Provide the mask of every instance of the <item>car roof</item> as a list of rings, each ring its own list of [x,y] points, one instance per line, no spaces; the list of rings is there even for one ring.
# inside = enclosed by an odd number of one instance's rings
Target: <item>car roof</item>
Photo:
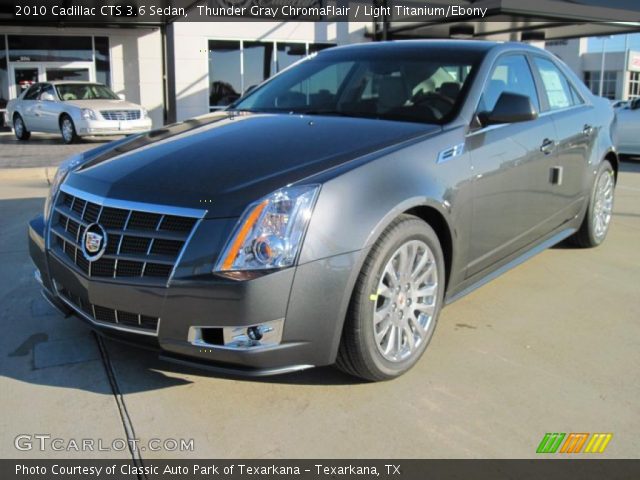
[[[510,42],[479,40],[453,39],[413,39],[411,40],[403,40],[360,43],[334,47],[320,51],[318,55],[345,54],[396,54],[417,54],[429,50],[444,54],[454,56],[464,53],[483,55],[493,50],[497,52],[513,50],[546,53],[543,49],[521,42]]]
[[[99,82],[83,81],[56,80],[58,81],[54,81],[38,82],[41,83],[46,83],[54,85],[75,84],[84,84],[97,85],[95,84],[101,85],[105,85]]]

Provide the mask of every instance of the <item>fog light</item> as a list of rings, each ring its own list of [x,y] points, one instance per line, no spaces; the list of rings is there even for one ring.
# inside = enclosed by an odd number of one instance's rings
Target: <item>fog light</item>
[[[256,349],[275,346],[281,343],[284,323],[284,319],[281,319],[250,326],[234,327],[190,327],[188,335],[188,340],[192,345],[209,348],[240,350]],[[206,332],[219,328],[222,332],[222,345],[216,341],[214,344]]]
[[[254,326],[253,327],[249,327],[247,330],[247,335],[251,340],[256,341],[260,341],[263,337],[263,335],[260,329],[260,327]]]

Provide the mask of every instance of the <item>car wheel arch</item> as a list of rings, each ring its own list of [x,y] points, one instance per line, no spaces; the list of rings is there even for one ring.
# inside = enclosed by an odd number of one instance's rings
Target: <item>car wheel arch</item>
[[[353,267],[342,302],[339,315],[340,322],[337,327],[332,347],[331,358],[336,359],[348,309],[352,299],[356,283],[367,257],[376,241],[389,226],[401,215],[412,215],[424,221],[436,232],[443,251],[445,267],[445,298],[448,289],[453,256],[453,238],[450,223],[445,212],[445,207],[434,200],[422,197],[408,199],[389,211],[378,223],[371,232]]]
[[[64,111],[62,112],[61,112],[58,118],[58,126],[60,127],[62,126],[62,122],[65,117],[68,117],[73,123],[73,119],[71,114],[65,111]]]
[[[610,162],[614,171],[614,180],[617,182],[619,166],[619,157],[615,151],[611,150],[610,150],[604,155],[603,160],[606,160]]]

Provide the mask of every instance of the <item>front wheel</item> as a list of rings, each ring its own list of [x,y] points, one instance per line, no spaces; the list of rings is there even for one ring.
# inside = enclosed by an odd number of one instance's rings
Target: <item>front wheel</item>
[[[583,221],[579,230],[570,238],[571,242],[580,247],[586,248],[598,246],[602,243],[607,235],[613,211],[615,180],[614,172],[610,162],[606,160],[600,164],[591,192],[589,204]]]
[[[60,124],[60,128],[63,141],[66,144],[70,144],[76,142],[78,138],[74,124],[72,120],[69,116],[66,115],[61,118]]]
[[[425,350],[433,334],[443,300],[445,275],[442,250],[436,234],[430,226],[418,218],[408,215],[402,215],[389,226],[374,245],[365,262],[356,284],[344,328],[336,365],[342,370],[352,375],[371,381],[392,379],[406,372],[416,363]]]
[[[14,133],[17,139],[23,141],[28,140],[31,134],[27,129],[22,118],[19,114],[16,114],[13,121]]]

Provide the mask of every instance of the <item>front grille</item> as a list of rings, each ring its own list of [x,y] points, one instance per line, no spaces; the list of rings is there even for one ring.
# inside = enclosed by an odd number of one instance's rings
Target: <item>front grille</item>
[[[198,219],[196,216],[183,216],[118,208],[93,202],[79,194],[73,195],[62,190],[58,197],[51,221],[51,247],[62,256],[66,256],[84,275],[91,277],[131,278],[145,278],[152,282],[166,282],[172,271]],[[98,260],[90,261],[83,254],[82,243],[85,230],[91,223],[98,223],[107,233],[107,242],[104,253]]]
[[[114,120],[121,121],[136,120],[140,119],[141,110],[102,110],[100,112],[103,118],[107,120]]]
[[[55,283],[58,294],[79,311],[91,319],[97,322],[146,331],[150,333],[157,333],[158,326],[160,318],[121,310],[119,310],[92,304],[84,297],[75,293],[56,282]]]

